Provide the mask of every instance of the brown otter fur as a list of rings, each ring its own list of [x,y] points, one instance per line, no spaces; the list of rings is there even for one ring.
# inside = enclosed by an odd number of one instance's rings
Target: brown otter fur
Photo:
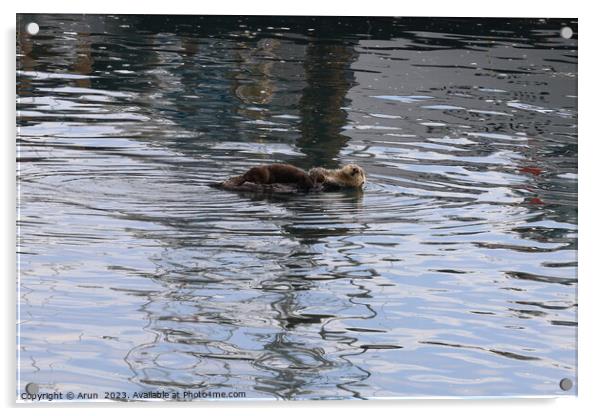
[[[321,184],[325,187],[346,188],[357,188],[361,189],[365,183],[366,177],[364,170],[360,166],[353,164],[348,164],[339,169],[333,169],[331,170],[319,167],[317,168],[313,168],[309,171],[309,175],[316,184]]]
[[[274,184],[278,183],[285,184],[296,184],[298,188],[307,191],[314,187],[315,184],[311,177],[303,170],[289,164],[270,164],[253,167],[245,173],[236,179],[234,186],[240,186],[247,182],[258,184]]]

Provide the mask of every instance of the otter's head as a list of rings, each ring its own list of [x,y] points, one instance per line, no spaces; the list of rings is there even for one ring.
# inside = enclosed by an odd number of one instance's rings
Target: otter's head
[[[366,176],[364,170],[359,166],[355,164],[348,164],[344,166],[340,170],[342,177],[347,187],[361,188],[365,185]]]

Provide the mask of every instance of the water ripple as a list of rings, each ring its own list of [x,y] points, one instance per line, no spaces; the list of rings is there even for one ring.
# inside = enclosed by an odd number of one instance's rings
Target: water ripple
[[[248,17],[141,16],[37,15],[46,36],[18,38],[19,61],[17,74],[20,304],[20,379],[55,391],[177,391],[199,389],[246,392],[248,398],[362,398],[437,395],[445,396],[538,395],[574,394],[558,390],[558,379],[576,376],[577,160],[576,40],[561,40],[558,20],[485,20],[481,27],[463,19],[403,19]],[[287,162],[306,168],[354,163],[364,166],[369,179],[363,191],[286,195],[225,192],[208,186],[260,163]]]

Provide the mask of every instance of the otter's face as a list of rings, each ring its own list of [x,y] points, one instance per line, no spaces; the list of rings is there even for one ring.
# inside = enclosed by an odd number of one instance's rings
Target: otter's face
[[[342,171],[349,180],[350,184],[355,187],[362,188],[365,183],[365,178],[366,178],[364,170],[359,166],[355,164],[350,164],[343,166]]]

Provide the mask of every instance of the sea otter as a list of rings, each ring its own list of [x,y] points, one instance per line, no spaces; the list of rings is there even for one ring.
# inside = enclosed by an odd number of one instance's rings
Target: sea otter
[[[313,168],[309,171],[309,175],[313,182],[317,184],[322,184],[325,190],[328,190],[344,188],[352,188],[361,189],[365,183],[366,177],[364,170],[360,166],[353,164],[348,164],[339,169],[327,169],[319,167]]]
[[[300,190],[307,191],[314,187],[315,183],[309,175],[303,170],[289,164],[280,164],[275,164],[261,165],[252,168],[232,182],[234,186],[240,186],[247,182],[264,185],[277,184],[295,184]]]
[[[306,192],[336,191],[345,188],[361,189],[365,183],[366,175],[362,168],[354,164],[348,164],[339,169],[312,168],[308,173],[301,169],[288,164],[270,164],[253,167],[242,175],[231,177],[222,182],[208,184],[213,187],[236,191],[280,193],[294,193],[300,190]]]

